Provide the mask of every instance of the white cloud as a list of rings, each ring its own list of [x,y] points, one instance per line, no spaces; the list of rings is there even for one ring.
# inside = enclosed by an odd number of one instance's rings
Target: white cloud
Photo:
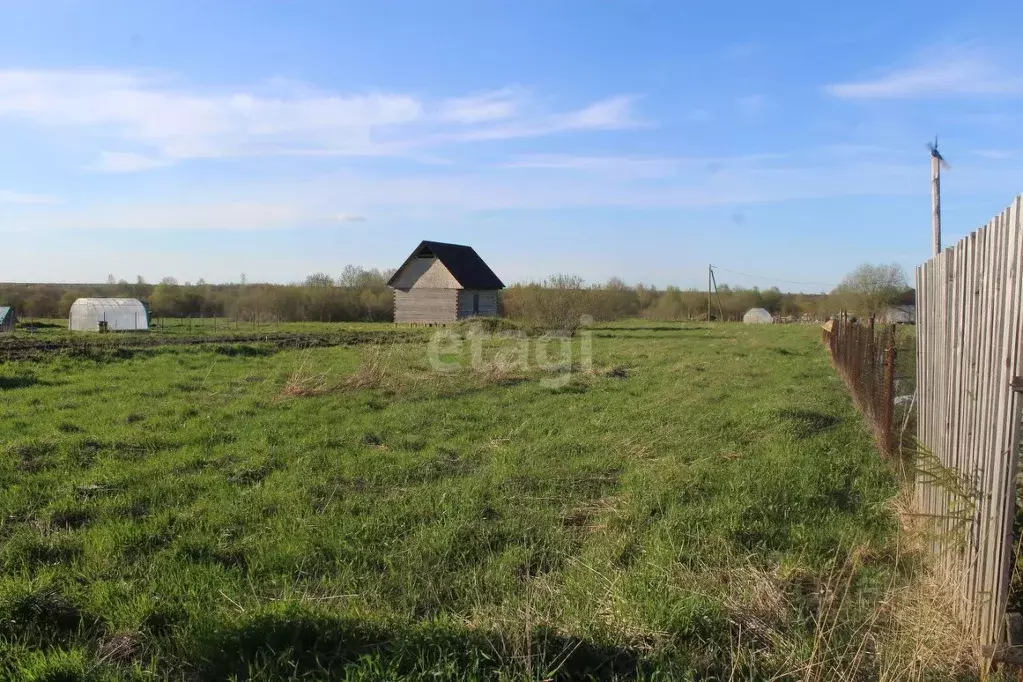
[[[517,168],[577,171],[606,174],[622,179],[635,178],[653,178],[710,175],[763,166],[766,161],[777,161],[787,157],[782,154],[754,154],[716,157],[655,157],[633,156],[600,156],[542,154],[519,156],[501,166],[505,168]]]
[[[633,106],[636,100],[634,96],[623,95],[607,99],[593,104],[579,111],[562,116],[558,122],[566,129],[587,129],[591,130],[624,128],[637,126],[642,124],[634,117]]]
[[[524,155],[503,164],[503,168],[513,168],[563,170],[614,174],[621,177],[666,177],[677,171],[680,161],[676,159],[656,157],[612,156],[541,155]]]
[[[648,125],[636,117],[634,112],[635,96],[622,95],[599,101],[579,110],[565,113],[544,115],[504,124],[478,128],[455,134],[452,139],[466,141],[538,137],[561,133],[591,131],[628,129]]]
[[[18,119],[41,125],[85,128],[98,137],[135,143],[145,151],[121,152],[110,158],[109,170],[129,170],[128,166],[152,167],[138,162],[141,155],[173,160],[271,153],[284,147],[311,148],[330,146],[356,153],[372,146],[372,132],[377,129],[415,121],[421,116],[422,105],[411,96],[380,93],[345,97],[327,93],[308,93],[283,97],[255,94],[244,91],[205,93],[167,87],[162,81],[114,72],[0,71],[0,118]]]
[[[438,117],[444,121],[473,124],[512,118],[519,111],[524,94],[519,88],[505,88],[499,90],[446,100],[441,103],[438,110]]]
[[[368,219],[366,217],[361,215],[350,213],[346,213],[342,212],[335,215],[334,219],[339,222],[364,222]]]
[[[193,159],[288,155],[393,155],[444,142],[541,136],[578,130],[610,130],[634,126],[633,97],[612,97],[566,113],[548,112],[532,104],[526,90],[513,87],[430,103],[412,95],[389,92],[346,94],[326,92],[296,83],[271,81],[254,88],[208,90],[182,85],[165,78],[112,71],[0,70],[0,119],[35,126],[74,129],[98,148],[99,160],[92,168],[105,172],[133,172]],[[118,151],[99,151],[115,147]]]
[[[117,230],[175,230],[184,229],[231,230],[282,229],[320,222],[317,215],[298,204],[279,202],[225,201],[221,202],[190,202],[172,203],[118,204],[84,207],[74,211],[35,212],[29,217],[22,216],[7,224],[0,220],[0,229],[10,228],[36,230],[41,229],[92,230],[100,229]]]
[[[104,152],[100,153],[99,159],[90,169],[100,172],[113,173],[130,173],[170,165],[173,161],[163,158],[127,152]]]
[[[58,203],[60,201],[55,197],[50,195],[42,194],[18,192],[0,189],[0,203],[30,205],[45,205]]]
[[[890,70],[871,79],[826,85],[825,91],[835,97],[850,99],[941,98],[963,96],[1002,95],[1023,95],[1023,80],[1011,70],[1003,68],[992,56],[981,51],[965,49],[934,49],[926,54],[914,64],[903,68]]]

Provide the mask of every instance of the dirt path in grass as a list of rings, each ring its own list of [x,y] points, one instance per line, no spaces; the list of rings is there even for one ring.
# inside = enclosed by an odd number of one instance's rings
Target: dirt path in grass
[[[83,337],[41,340],[20,338],[7,339],[0,342],[0,362],[41,358],[55,354],[87,355],[122,349],[149,348],[165,346],[200,346],[223,347],[251,343],[269,344],[276,349],[291,349],[388,343],[404,343],[423,340],[419,331],[393,330],[380,331],[348,331],[336,333],[297,333],[281,332],[273,333],[183,337],[167,337],[137,333],[98,337]]]

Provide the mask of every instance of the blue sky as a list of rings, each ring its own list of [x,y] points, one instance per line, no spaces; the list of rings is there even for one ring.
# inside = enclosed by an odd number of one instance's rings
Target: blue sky
[[[0,1],[0,281],[103,281],[105,277],[232,281],[294,281],[319,270],[336,274],[347,263],[394,268],[422,238],[473,244],[507,283],[566,271],[596,282],[612,276],[659,285],[703,286],[707,263],[765,278],[720,273],[727,283],[819,290],[862,262],[900,262],[908,271],[929,254],[930,216],[927,140],[936,133],[953,168],[942,177],[946,244],[981,226],[1023,189],[1023,53],[1016,36],[1023,5],[1002,3],[699,3],[583,0],[306,2]]]

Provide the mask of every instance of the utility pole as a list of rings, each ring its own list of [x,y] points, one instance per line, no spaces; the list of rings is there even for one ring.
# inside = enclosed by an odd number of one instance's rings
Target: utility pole
[[[716,282],[716,277],[714,276],[712,267],[710,272],[711,276],[711,280],[714,294],[717,298],[719,310],[719,321],[725,321],[725,315],[724,317],[723,307],[721,303],[720,296]]]
[[[940,202],[940,172],[943,167],[948,169],[948,165],[938,150],[938,140],[936,136],[933,144],[928,144],[931,154],[931,182],[932,204],[932,228],[933,256],[939,255],[941,251],[941,225]]]
[[[931,161],[931,172],[932,178],[931,182],[932,204],[932,225],[933,255],[936,256],[941,253],[941,226],[940,203],[940,164],[938,156],[932,154]]]
[[[712,296],[711,291],[713,271],[712,270],[713,266],[709,264],[708,267],[708,306],[707,310],[708,322],[712,321]]]

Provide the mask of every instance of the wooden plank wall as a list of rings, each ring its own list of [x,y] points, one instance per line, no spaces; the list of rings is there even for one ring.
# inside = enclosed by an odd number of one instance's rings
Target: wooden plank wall
[[[468,289],[459,291],[458,296],[458,316],[460,320],[474,315],[496,317],[498,314],[498,295],[496,290],[473,290]],[[477,314],[473,312],[473,295],[479,295],[479,309]]]
[[[1021,195],[999,217],[917,268],[917,435],[922,451],[916,476],[916,497],[920,513],[932,522],[931,549],[938,557],[937,565],[962,596],[957,605],[960,617],[975,631],[981,645],[997,644],[1003,637],[1005,612],[1013,557],[1013,533],[1021,423],[1021,398],[1011,385],[1021,372],[1023,333],[1023,233]]]
[[[394,322],[399,323],[451,323],[457,320],[458,289],[448,289],[414,288],[407,291],[395,288],[394,311]]]

